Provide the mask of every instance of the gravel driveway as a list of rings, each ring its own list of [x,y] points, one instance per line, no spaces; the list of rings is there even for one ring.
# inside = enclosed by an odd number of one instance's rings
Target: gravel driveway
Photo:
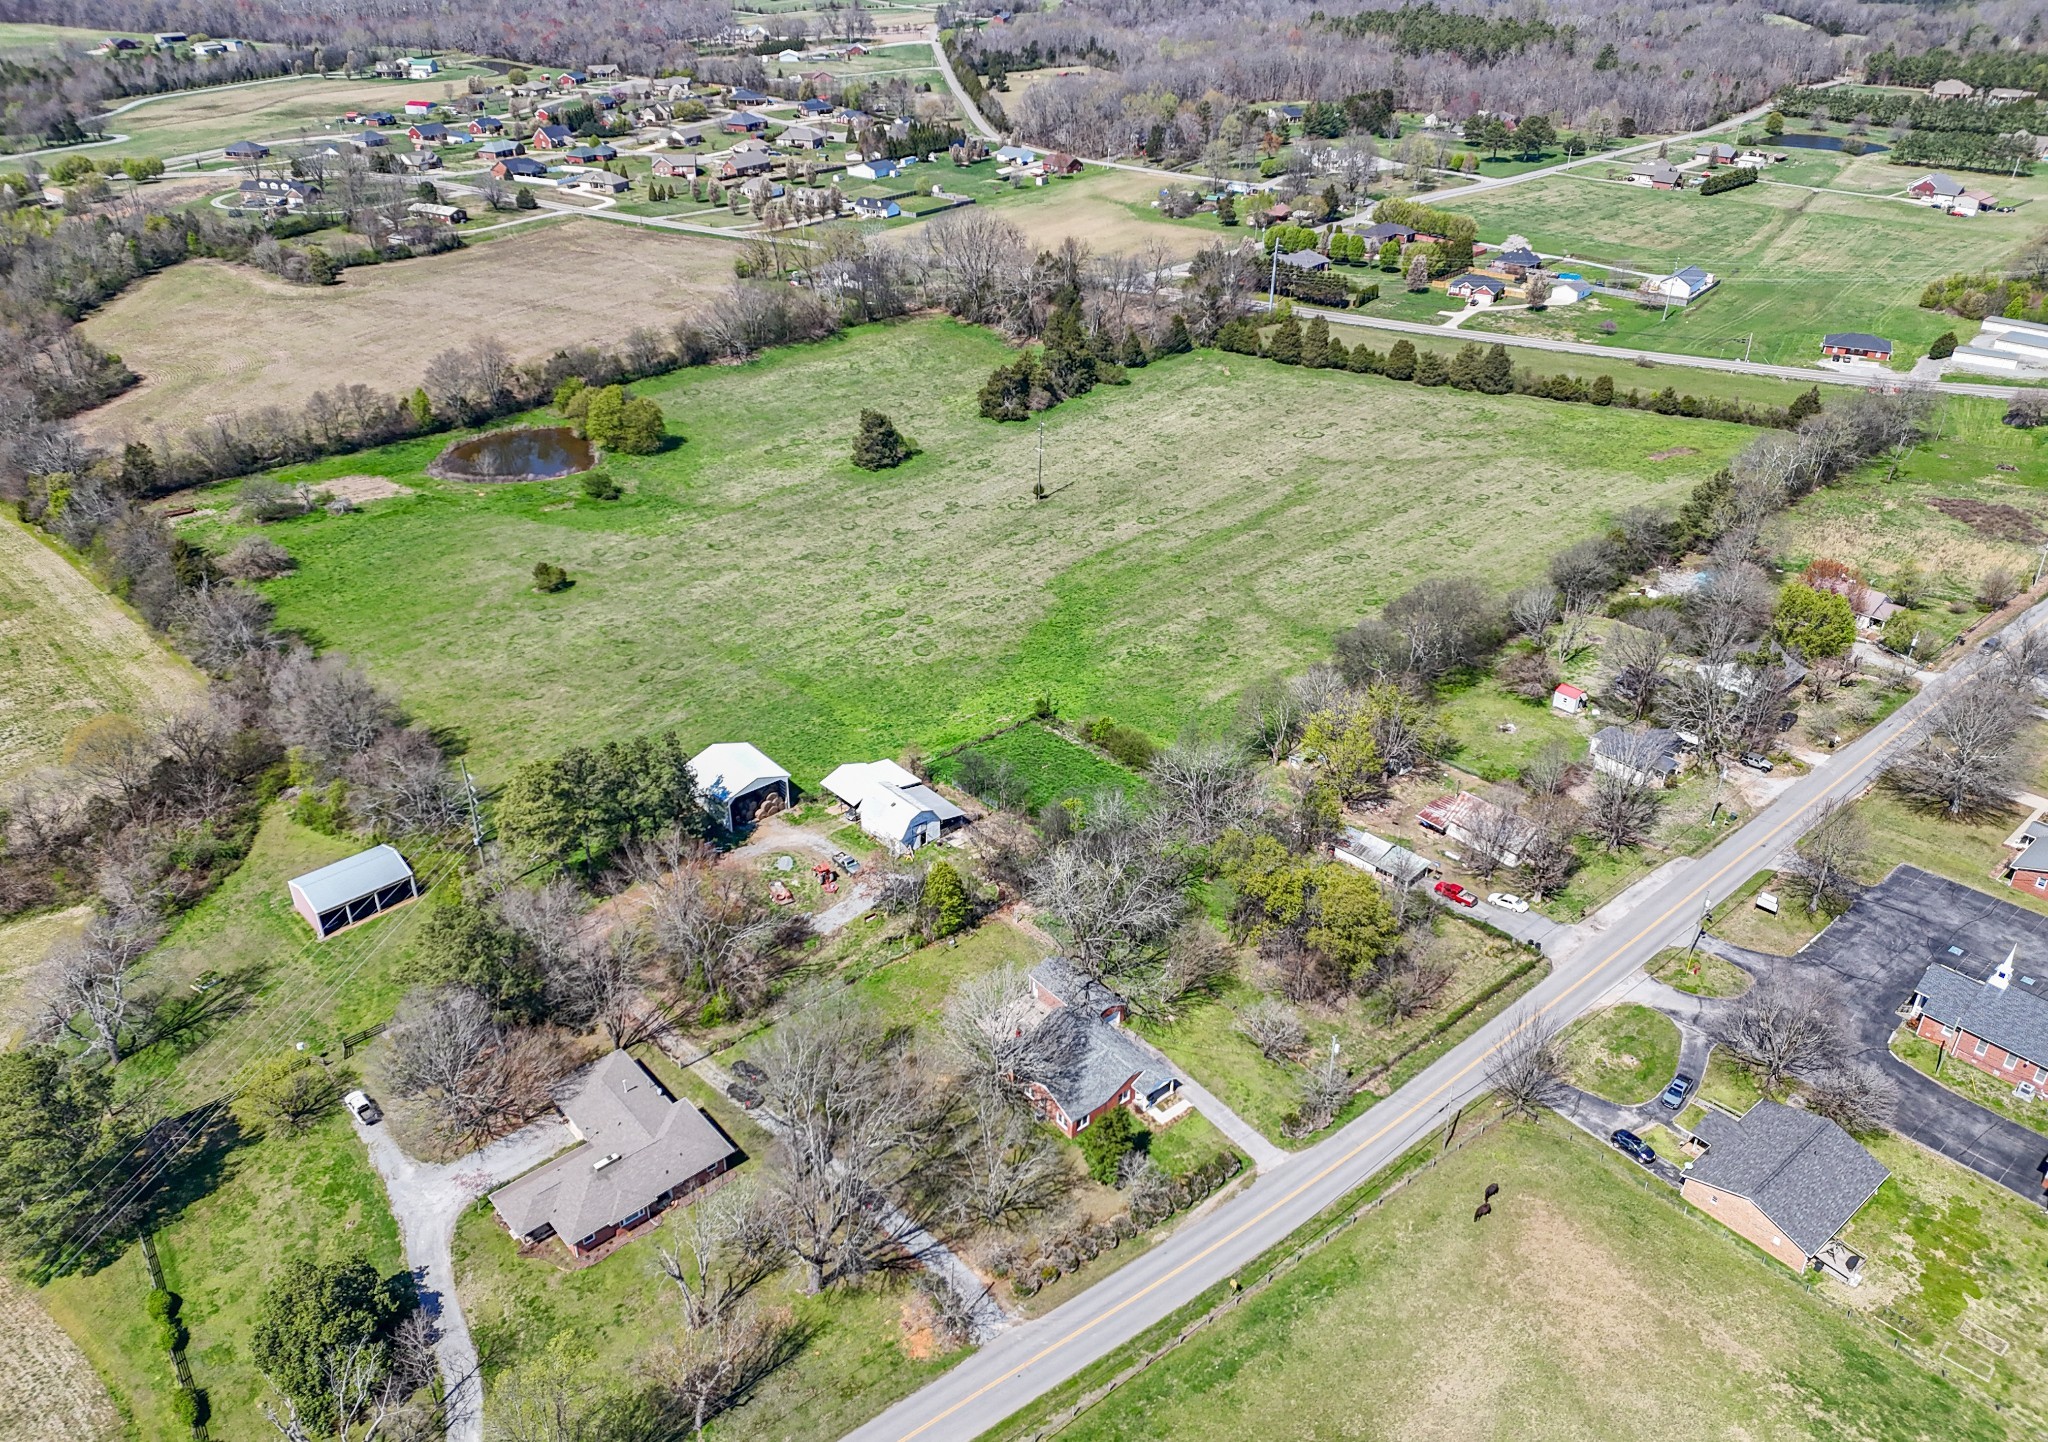
[[[473,1153],[446,1164],[422,1163],[403,1152],[386,1124],[353,1123],[385,1185],[407,1260],[424,1308],[435,1320],[438,1333],[436,1353],[444,1385],[447,1442],[481,1442],[481,1389],[476,1351],[455,1291],[451,1245],[453,1232],[463,1210],[486,1192],[544,1162],[575,1142],[574,1134],[560,1117],[533,1124]]]

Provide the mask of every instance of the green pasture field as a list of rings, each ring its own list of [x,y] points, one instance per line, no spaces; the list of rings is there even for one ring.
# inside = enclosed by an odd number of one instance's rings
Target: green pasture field
[[[584,500],[577,482],[460,486],[423,475],[445,438],[423,439],[293,470],[311,479],[380,473],[415,493],[267,528],[301,563],[297,574],[268,587],[282,623],[361,660],[421,718],[465,736],[474,772],[501,780],[518,761],[574,743],[677,725],[691,740],[746,736],[809,782],[850,756],[940,749],[1013,720],[1049,690],[1067,715],[1110,714],[1162,737],[1227,719],[1244,685],[1326,655],[1335,630],[1448,562],[1502,586],[1539,571],[1551,551],[1630,503],[1677,500],[1750,439],[1742,426],[1477,394],[1446,398],[1384,378],[1310,373],[1212,351],[1169,359],[1046,415],[1044,503],[1033,500],[1038,430],[979,419],[974,398],[988,371],[1013,353],[990,333],[942,320],[872,327],[748,363],[679,372],[639,387],[665,407],[677,442],[659,456],[608,460],[629,494],[615,504]],[[923,452],[894,472],[859,473],[847,457],[861,408],[885,410]],[[567,567],[577,584],[553,596],[533,593],[528,573],[542,559]],[[242,530],[215,515],[191,518],[194,532],[223,546]],[[1400,444],[1360,449],[1361,427]],[[1649,457],[1684,446],[1677,463]]]
[[[68,45],[88,50],[110,38],[125,38],[137,40],[146,46],[153,45],[152,36],[142,32],[14,22],[0,23],[0,52],[28,50],[55,50]]]
[[[155,1239],[168,1287],[184,1299],[180,1316],[190,1330],[187,1354],[196,1384],[207,1390],[212,1409],[209,1434],[223,1442],[255,1442],[277,1435],[259,1408],[271,1389],[249,1356],[258,1305],[270,1281],[295,1257],[365,1254],[386,1277],[405,1270],[399,1238],[383,1189],[345,1117],[338,1110],[299,1136],[227,1136],[187,1159],[168,1198],[159,1193]],[[142,1438],[182,1436],[169,1407],[176,1380],[155,1324],[144,1310],[150,1282],[139,1247],[131,1246],[99,1270],[62,1278],[39,1291],[39,1299],[82,1348]]]
[[[1989,1401],[2025,1397],[2020,1386],[1970,1392],[1892,1350],[1888,1332],[1863,1325],[1803,1290],[1793,1275],[1694,1210],[1597,1141],[1552,1118],[1537,1126],[1509,1122],[1446,1158],[1371,1214],[1063,1427],[1062,1442],[1216,1441],[1268,1436],[1281,1417],[1289,1437],[1383,1439],[1444,1436],[1533,1439],[1635,1439],[1663,1429],[1701,1437],[1965,1438],[1985,1442],[2011,1435]],[[2040,1256],[2041,1220],[1941,1161],[1925,1163],[1945,1172],[1900,1192],[1895,1216],[1884,1191],[1851,1230],[1888,1240],[1896,1227],[1919,1241],[1905,1256],[1868,1252],[1874,1281],[1910,1286],[1914,1265],[1939,1266],[1943,1234],[1927,1227],[1973,1207],[1996,1212],[1995,1240],[2026,1240],[2029,1261]],[[1995,1257],[1980,1250],[1946,1283],[1953,1291],[1998,1274]],[[1475,1226],[1471,1209],[1489,1181],[1503,1184],[1484,1223]],[[1097,1382],[1131,1359],[1121,1352],[1082,1379]],[[996,1435],[1030,1436],[1031,1413]],[[1663,1382],[1682,1377],[1682,1396]]]
[[[1989,269],[2025,242],[2041,224],[2032,208],[1962,220],[1918,206],[1766,182],[1714,196],[1645,190],[1580,175],[1554,177],[1495,192],[1445,198],[1446,207],[1474,216],[1484,241],[1521,233],[1544,252],[1656,271],[1697,263],[1718,276],[1721,284],[1691,306],[1666,313],[1602,295],[1539,315],[1513,311],[1470,323],[1469,329],[1569,335],[1580,340],[1718,356],[1785,364],[1816,362],[1823,333],[1846,330],[1873,332],[1894,341],[1896,368],[1905,369],[1942,332],[1959,327],[1957,318],[1919,309],[1918,298],[1927,281],[1955,271]],[[1846,168],[1853,174],[1884,174],[1898,190],[1914,176],[1868,156]],[[2024,179],[1998,187],[2022,200],[2048,198],[2048,180]],[[1607,320],[1617,327],[1612,337],[1598,329]]]
[[[1104,790],[1127,790],[1142,784],[1134,774],[1083,745],[1035,723],[1027,723],[932,763],[936,779],[951,782],[959,774],[961,757],[971,750],[998,764],[1008,761],[1027,787],[1026,805],[1033,810],[1066,798],[1085,797]]]

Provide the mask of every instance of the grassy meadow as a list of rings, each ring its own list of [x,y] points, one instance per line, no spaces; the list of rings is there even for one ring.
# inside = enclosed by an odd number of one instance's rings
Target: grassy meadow
[[[1823,333],[1846,330],[1873,332],[1894,341],[1896,366],[1902,370],[1945,330],[1972,333],[1971,323],[1917,306],[1926,282],[1957,270],[1987,270],[2023,245],[2039,228],[2034,207],[1965,220],[1892,199],[1919,173],[1868,156],[1848,162],[1821,190],[1767,180],[1723,195],[1645,190],[1597,178],[1592,169],[1495,191],[1445,197],[1445,207],[1473,216],[1483,241],[1520,233],[1542,251],[1656,272],[1698,263],[1722,280],[1704,299],[1666,316],[1622,299],[1598,297],[1536,316],[1517,311],[1468,323],[1466,330],[1567,334],[1576,340],[1727,357],[1785,364],[1816,362]],[[2002,198],[2048,198],[2048,178],[1994,184]],[[1607,320],[1618,328],[1611,337],[1598,329]]]
[[[1580,1088],[1615,1103],[1634,1106],[1652,1100],[1675,1075],[1681,1040],[1677,1026],[1661,1013],[1644,1006],[1630,1004],[1609,1008],[1584,1017],[1572,1026],[1564,1039],[1569,1079]]]
[[[1892,1333],[1861,1325],[1839,1312],[1846,1289],[1812,1299],[1785,1270],[1687,1207],[1601,1144],[1553,1119],[1540,1126],[1508,1123],[1458,1151],[1359,1223],[1062,1429],[1061,1438],[1084,1442],[1170,1437],[1185,1442],[1269,1436],[1282,1416],[1287,1436],[1324,1442],[1446,1436],[1533,1439],[1635,1439],[1656,1432],[1705,1437],[1998,1439],[2012,1434],[1985,1397],[2021,1398],[2032,1371],[2010,1371],[1981,1391],[1937,1376],[1885,1344]],[[2025,1240],[2029,1276],[2039,1271],[2041,1219],[1943,1164],[1944,1171],[1882,1193],[1851,1230],[1870,1258],[1871,1284],[1942,1291],[1958,1312],[1980,1315],[1967,1290],[2001,1265],[1985,1248],[1946,1275],[1930,1222],[1995,1209],[1980,1225],[1993,1243]],[[1504,1185],[1485,1224],[1474,1226],[1471,1206],[1489,1180]],[[996,1435],[1030,1436],[1028,1415]]]
[[[472,487],[424,476],[444,437],[318,463],[292,475],[384,475],[413,491],[340,518],[324,514],[268,528],[302,564],[268,589],[284,624],[362,660],[424,719],[462,732],[478,773],[500,780],[517,760],[579,741],[675,725],[692,740],[747,736],[810,781],[850,755],[893,754],[912,741],[932,751],[993,729],[1048,691],[1067,717],[1105,711],[1160,736],[1225,717],[1245,685],[1326,655],[1331,633],[1423,576],[1455,565],[1502,585],[1539,571],[1549,552],[1630,503],[1676,500],[1748,441],[1745,427],[1502,397],[1444,397],[1384,379],[1303,372],[1215,352],[1173,358],[1046,415],[1044,502],[1034,502],[1038,433],[978,418],[974,393],[1009,348],[980,329],[931,319],[864,330],[741,365],[681,371],[640,388],[665,406],[676,442],[659,456],[610,460],[628,495],[614,504],[583,499],[577,481]],[[847,457],[861,407],[884,409],[923,451],[895,472],[861,473]],[[185,524],[217,544],[232,541],[225,488]],[[554,596],[532,593],[528,573],[543,559],[567,567],[576,585]]]

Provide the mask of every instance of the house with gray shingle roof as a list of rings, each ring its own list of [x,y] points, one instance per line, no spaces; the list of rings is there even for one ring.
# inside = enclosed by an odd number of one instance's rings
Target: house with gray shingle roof
[[[625,1051],[613,1051],[574,1078],[557,1094],[557,1105],[582,1144],[490,1194],[491,1205],[513,1236],[528,1245],[558,1236],[574,1256],[584,1257],[726,1172],[735,1151],[729,1140],[695,1105],[671,1097],[638,1061]]]
[[[1908,1024],[1917,1035],[1940,1046],[1952,1059],[1962,1060],[2009,1084],[2048,1085],[2048,999],[2038,993],[2048,989],[2048,976],[2015,975],[2016,950],[1986,979],[1980,981],[1944,965],[1929,965],[1914,990]],[[2013,862],[2015,870],[2048,867],[2048,844],[2037,840]]]
[[[1830,1269],[1854,1280],[1861,1261],[1836,1243],[1837,1235],[1889,1177],[1889,1171],[1835,1123],[1805,1110],[1762,1099],[1740,1117],[1709,1111],[1694,1133],[1706,1152],[1685,1167],[1681,1190],[1686,1200],[1796,1271],[1806,1271],[1825,1255]]]
[[[1062,958],[1052,956],[1029,973],[1033,996],[1044,1012],[1038,1026],[1042,1064],[1037,1074],[1022,1084],[1044,1117],[1071,1138],[1116,1106],[1129,1105],[1151,1120],[1163,1122],[1178,1119],[1181,1080],[1159,1055],[1137,1042],[1123,1027],[1128,1005],[1119,994]]]

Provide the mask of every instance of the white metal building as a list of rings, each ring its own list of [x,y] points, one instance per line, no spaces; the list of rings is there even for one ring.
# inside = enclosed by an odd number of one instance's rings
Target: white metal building
[[[709,810],[731,830],[752,822],[763,802],[772,794],[778,795],[785,806],[791,801],[790,774],[749,742],[730,742],[710,744],[691,761],[691,771]]]
[[[415,898],[418,894],[415,878],[401,854],[389,845],[380,845],[291,880],[288,887],[294,908],[323,940],[346,928]]]
[[[863,831],[901,853],[938,840],[946,825],[964,819],[966,813],[894,761],[843,764],[823,779],[822,787],[854,812]]]

